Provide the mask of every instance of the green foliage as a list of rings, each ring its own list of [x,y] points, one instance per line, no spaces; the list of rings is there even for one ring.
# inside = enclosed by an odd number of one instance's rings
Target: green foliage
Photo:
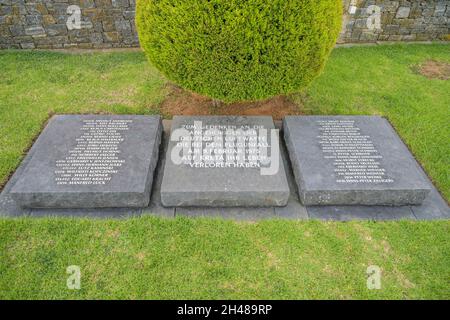
[[[138,0],[136,21],[141,45],[150,61],[170,79],[176,83],[188,89],[226,102],[263,99],[276,95],[295,92],[305,87],[321,72],[340,31],[342,10],[342,2],[338,0],[246,0]]]

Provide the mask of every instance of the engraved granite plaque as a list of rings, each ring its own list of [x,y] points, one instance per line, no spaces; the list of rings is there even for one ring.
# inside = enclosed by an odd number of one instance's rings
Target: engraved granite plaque
[[[164,206],[187,206],[226,207],[249,206],[255,207],[278,206],[286,205],[289,195],[289,188],[280,154],[279,143],[279,132],[275,129],[272,117],[262,116],[245,117],[231,116],[177,116],[173,119],[161,190],[161,199]]]
[[[153,175],[157,162],[162,129],[160,116],[92,115],[60,115],[52,118],[36,142],[36,150],[21,176],[11,190],[11,195],[15,201],[23,207],[40,208],[72,208],[139,207],[147,205],[149,201]]]
[[[298,186],[300,199],[306,205],[405,205],[422,203],[430,190],[429,186],[418,170],[418,165],[415,160],[386,119],[376,116],[289,116],[284,119],[284,135]]]

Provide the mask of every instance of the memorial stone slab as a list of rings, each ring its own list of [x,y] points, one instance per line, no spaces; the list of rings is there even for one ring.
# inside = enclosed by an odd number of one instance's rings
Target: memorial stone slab
[[[413,205],[421,204],[431,190],[430,185],[420,172],[414,158],[385,118],[375,116],[289,116],[284,119],[283,127],[285,139],[299,191],[301,202],[305,205],[385,205],[390,206]]]
[[[279,132],[275,129],[272,117],[262,116],[241,117],[237,116],[175,116],[172,122],[170,139],[167,153],[161,190],[161,201],[164,206],[185,207],[255,207],[286,206],[289,196],[289,188],[284,167],[281,158],[279,146]]]
[[[160,116],[104,115],[58,115],[51,119],[33,147],[34,152],[13,186],[10,193],[12,197],[20,206],[30,208],[104,208],[145,207],[149,202],[154,170],[157,164],[162,128]]]

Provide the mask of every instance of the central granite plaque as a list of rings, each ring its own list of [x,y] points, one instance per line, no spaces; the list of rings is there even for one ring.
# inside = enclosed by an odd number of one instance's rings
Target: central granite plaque
[[[279,134],[275,127],[271,117],[259,116],[248,117],[228,116],[175,116],[172,122],[171,135],[166,160],[161,190],[161,200],[164,206],[216,206],[220,207],[237,206],[285,206],[289,196],[289,189],[284,168],[281,159],[279,145]]]
[[[418,170],[418,165],[387,120],[377,116],[289,116],[284,119],[284,135],[299,189],[300,200],[306,205],[405,205],[422,203],[430,190],[428,184]]]
[[[118,116],[78,115],[62,115],[53,117],[36,142],[36,150],[21,176],[11,190],[11,195],[21,206],[36,208],[90,208],[113,207],[145,207],[149,201],[153,172],[157,162],[162,129],[161,120],[159,116]]]

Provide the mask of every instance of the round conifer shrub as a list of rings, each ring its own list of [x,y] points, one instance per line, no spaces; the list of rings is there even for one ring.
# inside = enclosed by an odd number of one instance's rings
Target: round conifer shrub
[[[149,59],[168,79],[189,90],[226,102],[263,99],[273,96],[295,92],[307,86],[321,71],[337,39],[341,26],[342,0],[137,0],[136,22],[141,46]]]

